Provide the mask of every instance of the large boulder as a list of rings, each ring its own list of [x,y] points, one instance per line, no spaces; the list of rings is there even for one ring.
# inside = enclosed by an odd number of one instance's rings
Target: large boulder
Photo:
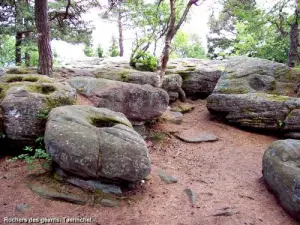
[[[206,97],[212,93],[226,65],[226,61],[211,60],[191,59],[173,59],[169,61],[167,70],[165,74],[178,74],[182,77],[183,81],[182,87],[188,97],[189,96],[195,98],[202,97]]]
[[[275,193],[284,209],[300,222],[300,219],[300,155],[300,140],[287,139],[274,142],[265,152],[263,158],[263,176],[266,183],[271,190]]]
[[[169,99],[167,92],[161,89],[152,87],[151,85],[141,85],[128,83],[98,78],[99,79],[93,78],[77,77],[69,80],[70,85],[82,94],[88,97],[91,102],[97,107],[110,109],[114,111],[121,112],[132,122],[142,122],[147,120],[151,120],[163,114],[168,107]]]
[[[84,178],[95,179],[104,179],[119,181],[137,181],[142,179],[149,175],[151,168],[148,151],[145,141],[138,133],[134,131],[131,124],[123,114],[103,108],[99,108],[88,106],[65,106],[53,109],[49,116],[46,128],[45,137],[45,144],[47,152],[51,155],[53,160],[59,165],[61,169]]]
[[[3,75],[0,79],[0,132],[4,132],[8,139],[18,141],[33,141],[38,137],[43,135],[45,128],[45,120],[51,109],[60,106],[74,104],[76,100],[76,93],[75,89],[71,88],[69,84],[65,83],[59,83],[48,77],[40,75],[15,75]]]
[[[212,112],[218,112],[223,114],[229,122],[235,123],[244,126],[258,128],[277,130],[284,130],[285,132],[294,131],[300,131],[300,125],[299,120],[300,99],[296,97],[295,88],[300,80],[299,74],[283,64],[256,58],[239,57],[231,59],[225,71],[215,87],[214,92],[207,98],[207,108]]]

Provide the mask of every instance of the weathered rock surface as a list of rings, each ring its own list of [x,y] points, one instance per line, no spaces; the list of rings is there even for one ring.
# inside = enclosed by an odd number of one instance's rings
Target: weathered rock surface
[[[169,99],[167,92],[161,89],[152,87],[151,85],[143,85],[133,84],[98,78],[91,78],[77,77],[69,80],[70,85],[82,94],[88,97],[94,104],[96,106],[110,109],[114,111],[121,112],[130,120],[134,122],[139,122],[153,119],[163,114],[168,107]]]
[[[45,119],[52,108],[64,105],[70,105],[75,103],[76,99],[76,91],[66,83],[59,83],[49,77],[38,75],[5,75],[0,78],[0,132],[5,132],[7,138],[12,140],[21,141],[33,141],[38,137],[43,135],[45,128]]]
[[[264,154],[263,159],[263,176],[266,183],[271,190],[275,193],[284,209],[300,222],[300,201],[299,203],[300,195],[300,140],[287,139],[285,140],[280,140],[273,143],[271,145]]]
[[[94,179],[105,179],[117,181],[136,181],[141,180],[150,174],[151,166],[147,147],[145,142],[139,134],[133,130],[132,125],[122,113],[114,112],[108,109],[85,106],[65,106],[56,108],[52,110],[49,116],[46,128],[45,137],[45,144],[47,152],[51,155],[54,161],[58,164],[60,168],[68,172],[83,178]]]
[[[218,112],[224,114],[229,122],[236,123],[242,126],[267,129],[291,131],[295,131],[300,130],[299,116],[300,103],[300,99],[295,97],[294,89],[297,82],[300,82],[300,78],[296,71],[291,70],[286,65],[256,58],[235,57],[228,65],[224,73],[220,79],[214,91],[207,99],[207,108],[212,112]]]
[[[182,87],[185,92],[187,96],[196,97],[206,97],[212,93],[224,69],[227,62],[225,61],[210,60],[190,59],[171,59],[168,64],[168,68],[166,74],[178,74],[182,77],[183,81]]]
[[[184,131],[186,132],[176,133],[174,134],[177,138],[185,142],[189,143],[193,143],[210,142],[216,141],[219,139],[214,134],[208,133],[198,133],[194,134],[189,131]]]
[[[125,67],[116,67],[112,65],[108,65],[110,66],[104,66],[100,68],[95,71],[95,77],[98,78],[102,78],[106,79],[119,81],[129,83],[133,83],[142,85],[145,84],[149,84],[153,86],[153,87],[157,87],[158,85],[158,79],[157,74],[153,72],[149,72],[139,71],[129,68]]]
[[[175,124],[181,124],[183,120],[183,114],[180,112],[175,112],[168,110],[159,118],[165,121],[171,122]]]

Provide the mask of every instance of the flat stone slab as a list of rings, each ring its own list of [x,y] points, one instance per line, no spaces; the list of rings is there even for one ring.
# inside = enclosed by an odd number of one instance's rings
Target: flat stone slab
[[[167,184],[177,183],[178,181],[176,178],[166,173],[164,170],[160,169],[158,173],[158,174],[162,181],[163,181]]]
[[[177,133],[173,134],[176,135],[174,136],[181,140],[188,143],[193,143],[210,142],[217,141],[218,139],[218,137],[213,134],[207,133],[198,133],[194,134],[190,132],[186,131],[187,132]]]

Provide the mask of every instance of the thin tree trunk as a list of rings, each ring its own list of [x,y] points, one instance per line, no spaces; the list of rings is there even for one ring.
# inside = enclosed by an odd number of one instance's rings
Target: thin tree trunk
[[[179,29],[185,20],[188,14],[190,9],[193,4],[197,4],[199,0],[190,0],[187,5],[178,23],[175,25],[176,18],[175,17],[175,0],[170,0],[170,21],[167,33],[166,32],[165,45],[162,54],[160,62],[161,63],[160,70],[158,77],[159,81],[159,87],[163,86],[162,85],[164,75],[165,75],[169,58],[171,46],[171,42],[176,33]],[[184,91],[181,89],[179,89],[178,92],[180,96],[180,101],[185,101],[186,96],[185,95]]]
[[[167,65],[169,58],[170,51],[172,38],[174,34],[175,22],[176,18],[175,17],[175,2],[174,0],[170,0],[170,23],[169,28],[166,35],[165,42],[165,46],[164,46],[161,58],[161,63],[159,77],[159,86],[160,88],[162,84],[162,80],[164,76],[166,71]]]
[[[122,17],[122,13],[119,5],[118,14],[118,21],[119,37],[119,48],[120,50],[119,55],[122,57],[124,54],[123,36],[123,30]]]
[[[27,43],[27,46],[25,54],[25,65],[26,67],[30,67],[31,66],[30,61],[31,63],[31,59],[30,50],[28,49],[28,45],[30,38],[30,23],[27,15],[24,19],[25,19],[25,23],[26,31],[24,34],[25,36],[24,38]],[[29,0],[26,0],[27,13],[28,11],[29,13],[30,9]]]
[[[35,0],[35,9],[36,23],[38,39],[39,59],[38,73],[41,74],[51,76],[52,74],[53,61],[52,56],[52,52],[50,44],[50,30],[48,20],[48,11],[47,0]]]
[[[30,61],[31,63],[31,58],[30,51],[27,49],[25,53],[25,65],[26,67],[30,67],[31,66]],[[30,36],[29,32],[26,32],[25,35],[25,39],[28,40],[29,40]]]
[[[23,33],[21,32],[16,32],[16,36],[15,51],[15,62],[16,66],[20,66],[22,63],[22,51],[21,47],[22,43],[22,39]]]

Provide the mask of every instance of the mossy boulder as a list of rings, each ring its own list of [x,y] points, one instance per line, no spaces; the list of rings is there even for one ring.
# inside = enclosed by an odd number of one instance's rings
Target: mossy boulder
[[[293,216],[296,220],[300,221],[300,175],[300,140],[287,139],[277,141],[271,144],[264,154],[262,163],[263,171],[263,177],[268,187],[278,198],[280,203],[287,212]]]
[[[167,92],[162,89],[152,87],[151,85],[141,85],[122,82],[99,78],[98,79],[94,78],[77,77],[69,80],[69,84],[82,94],[89,98],[90,101],[93,102],[96,107],[103,108],[107,108],[117,112],[122,112],[131,122],[142,122],[147,120],[151,120],[163,114],[168,107],[169,99]]]
[[[153,87],[157,87],[158,85],[158,79],[157,74],[153,72],[149,72],[139,71],[133,69],[127,68],[108,66],[95,70],[95,77],[97,78],[101,78],[118,81],[129,83],[133,83],[142,85],[145,84],[149,84],[153,86]]]
[[[55,80],[45,76],[32,74],[23,75],[19,74],[18,75],[13,74],[9,75],[5,75],[0,78],[0,105],[2,112],[3,128],[8,139],[16,141],[33,141],[38,137],[43,135],[45,128],[45,122],[48,114],[53,108],[64,105],[74,104],[76,100],[76,91],[66,83],[57,83]]]
[[[179,74],[182,78],[183,81],[182,88],[185,91],[186,95],[195,98],[201,98],[206,97],[211,94],[221,75],[224,69],[224,65],[226,65],[226,62],[214,60],[189,59],[188,59],[173,59],[169,61],[167,70],[165,74]]]
[[[290,68],[285,65],[262,59],[243,57],[234,57],[229,59],[229,62],[223,74],[219,80],[213,92],[207,99],[207,108],[212,112],[218,112],[223,114],[229,122],[236,123],[243,126],[289,132],[291,130],[296,131],[300,130],[300,123],[294,122],[300,120],[299,114],[292,111],[300,109],[300,99],[296,98],[295,87],[300,78],[296,78]],[[295,80],[291,80],[293,76]]]
[[[50,113],[46,128],[45,137],[45,144],[47,152],[52,156],[52,158],[59,166],[63,170],[86,179],[101,179],[117,181],[137,181],[143,179],[149,175],[151,167],[148,151],[145,141],[138,133],[134,131],[131,124],[125,116],[121,113],[115,112],[108,109],[88,106],[64,106],[53,109]]]

